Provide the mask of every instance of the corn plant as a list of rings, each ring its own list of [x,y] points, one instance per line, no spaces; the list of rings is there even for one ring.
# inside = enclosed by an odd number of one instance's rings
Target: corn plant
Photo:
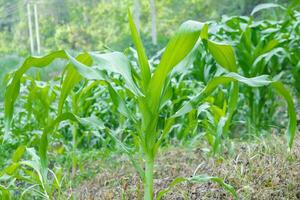
[[[290,61],[291,58],[298,57],[297,48],[291,46],[297,42],[297,30],[291,27],[297,27],[291,24],[297,23],[297,11],[291,10],[287,13],[293,17],[286,17],[287,21],[280,21],[280,22],[269,20],[254,21],[253,16],[249,17],[224,17],[220,23],[212,22],[210,26],[214,26],[214,31],[211,32],[211,38],[216,41],[227,41],[236,49],[237,64],[235,71],[249,78],[268,74],[274,83],[269,82],[270,87],[261,87],[257,88],[249,87],[239,87],[240,94],[248,101],[249,113],[239,109],[239,113],[248,118],[248,135],[254,132],[258,135],[262,127],[268,127],[274,119],[270,115],[275,116],[276,108],[278,104],[276,93],[284,97],[289,107],[288,111],[290,119],[288,134],[288,145],[291,149],[293,139],[295,132],[295,113],[293,113],[293,100],[291,95],[278,80],[287,82],[283,75],[290,77],[293,75],[296,81],[297,60]],[[222,55],[226,51],[231,48],[227,45],[219,46],[220,52],[218,56],[214,51],[218,50],[213,46],[212,41],[207,43],[206,48],[212,55],[218,64],[223,67],[226,71],[233,71],[227,67],[225,62],[221,63]],[[253,10],[252,15],[256,14],[262,10],[273,8],[278,8],[284,11],[286,8],[276,4],[263,4],[258,6]],[[209,69],[215,64],[209,62],[204,63],[200,61],[196,63],[202,71],[199,72],[202,78],[206,68]],[[237,101],[241,107],[244,103],[243,101]],[[213,79],[211,73],[209,79]],[[292,37],[287,37],[289,33]],[[228,96],[234,96],[229,93]],[[232,115],[238,112],[235,111]],[[202,52],[202,59],[204,54]]]
[[[288,108],[289,122],[287,131],[287,140],[289,150],[292,146],[293,142],[296,131],[296,116],[295,109],[292,96],[289,91],[285,88],[283,84],[275,78],[273,80],[269,77],[264,83],[264,84],[259,86],[269,86],[268,88],[264,87],[259,87],[256,89],[263,89],[268,90],[272,89],[278,93],[279,95],[283,97],[286,102]],[[205,35],[204,39],[208,50],[212,55],[215,59],[218,64],[223,67],[226,71],[233,72],[237,72],[238,68],[237,63],[235,59],[233,47],[227,44],[223,44],[217,43],[211,40],[207,39],[207,35]],[[237,83],[232,83],[237,85],[231,85],[231,90],[229,94],[228,106],[226,115],[227,121],[224,125],[223,133],[227,133],[233,115],[238,101],[238,93],[239,91]],[[249,89],[257,86],[247,83],[242,80],[239,82],[245,82]],[[252,77],[258,78],[261,74],[252,74]],[[221,136],[217,136],[216,138],[217,142],[220,139],[217,139]],[[266,78],[266,74],[259,77],[265,76]],[[214,145],[218,145],[218,142]],[[214,82],[213,78],[211,81]]]
[[[55,89],[58,89],[58,86],[51,86],[40,81],[36,81],[29,77],[31,84],[28,88],[27,101],[24,106],[27,111],[27,124],[30,124],[29,121],[32,113],[35,121],[32,124],[37,124],[37,127],[33,127],[32,132],[43,129],[42,135],[38,138],[39,142],[37,146],[39,151],[38,156],[32,156],[34,158],[34,163],[29,165],[37,172],[39,173],[40,180],[42,184],[44,197],[48,199],[52,196],[49,192],[49,189],[53,183],[48,178],[48,173],[52,171],[48,167],[47,149],[48,147],[48,134],[55,131],[57,123],[59,122],[62,114],[62,107],[66,98],[72,87],[68,86],[66,88],[66,79],[62,80],[62,87],[59,98],[58,107],[58,112],[53,114],[53,104],[57,97]],[[50,59],[44,58],[35,58],[31,57],[25,60],[22,66],[14,72],[12,74],[8,83],[5,96],[5,130],[4,141],[11,137],[10,130],[13,114],[14,103],[19,94],[21,85],[21,80],[25,72],[32,67],[45,67],[51,63],[57,54],[54,53]],[[76,57],[83,62],[88,62],[87,58],[83,54]],[[67,77],[72,76],[72,72],[69,72],[69,65],[66,65]]]
[[[170,41],[166,48],[158,65],[152,74],[146,53],[130,13],[129,14],[129,22],[132,35],[133,41],[137,50],[139,71],[133,71],[128,60],[123,54],[116,52],[101,54],[91,52],[90,54],[94,61],[94,66],[90,68],[79,62],[75,59],[68,55],[71,62],[80,74],[87,79],[92,80],[99,80],[106,81],[112,100],[119,112],[130,119],[135,125],[137,131],[134,137],[138,143],[138,146],[142,153],[145,165],[145,171],[134,161],[132,161],[140,174],[141,178],[144,183],[144,199],[153,199],[153,181],[154,161],[158,150],[164,137],[169,131],[172,125],[173,119],[163,119],[166,124],[160,128],[157,121],[162,120],[159,115],[162,107],[165,96],[165,92],[169,85],[170,75],[173,68],[177,65],[191,52],[199,38],[203,24],[195,21],[190,21],[183,23],[175,35]],[[119,73],[125,80],[125,86],[134,96],[134,98],[137,103],[137,115],[135,116],[133,112],[129,110],[121,96],[111,83],[107,81],[106,75],[103,71],[115,73]],[[232,188],[228,186],[226,188],[233,192]]]
[[[170,41],[165,50],[159,63],[151,75],[150,66],[140,38],[130,14],[129,19],[132,36],[136,49],[137,48],[139,72],[134,72],[132,76],[123,76],[126,81],[127,86],[136,97],[139,114],[142,122],[138,123],[136,117],[133,117],[133,113],[126,107],[126,103],[122,100],[115,90],[110,85],[111,96],[115,105],[118,107],[120,112],[131,119],[136,123],[137,131],[137,141],[142,152],[145,164],[145,172],[141,172],[141,176],[144,183],[144,199],[153,199],[153,170],[155,157],[163,139],[169,132],[175,119],[189,112],[195,108],[221,84],[226,84],[233,82],[229,101],[226,116],[219,120],[216,141],[216,146],[220,141],[220,137],[223,132],[227,132],[238,98],[238,87],[237,82],[241,82],[253,87],[259,87],[268,85],[272,85],[280,91],[285,92],[280,83],[269,80],[268,76],[263,76],[251,78],[246,78],[237,74],[237,68],[232,47],[228,45],[216,43],[208,39],[207,30],[209,26],[193,21],[188,21],[182,25],[177,33]],[[222,67],[229,72],[225,73],[221,76],[214,78],[203,90],[200,95],[188,102],[177,112],[168,118],[161,119],[159,115],[163,107],[166,96],[166,92],[170,84],[171,72],[194,48],[200,36],[200,32],[204,42],[213,56]],[[290,143],[293,139],[295,131],[295,114],[293,110],[293,103],[288,100],[288,104],[291,118],[289,131]],[[104,64],[108,55],[103,55],[91,54],[94,60]],[[85,73],[82,64],[73,59],[73,63],[82,74]],[[96,74],[96,70],[93,75],[86,73],[84,77],[93,79]],[[161,120],[165,121],[162,127],[157,123]],[[135,78],[138,87],[132,82]],[[129,64],[121,63],[124,67]],[[288,93],[285,97],[290,100]],[[222,56],[226,55],[227,59]]]

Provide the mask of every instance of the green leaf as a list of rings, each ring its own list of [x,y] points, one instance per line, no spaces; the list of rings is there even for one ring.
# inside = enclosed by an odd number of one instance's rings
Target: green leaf
[[[226,119],[227,119],[224,127],[223,134],[227,134],[228,130],[229,130],[229,126],[230,126],[233,115],[236,110],[238,104],[239,86],[238,82],[234,82],[233,84],[232,82],[232,86],[229,93],[229,98],[227,111],[226,115]]]
[[[63,113],[62,115],[58,116],[55,120],[48,128],[48,130],[52,129],[55,125],[61,122],[61,121],[68,120],[74,121],[81,124],[85,126],[90,126],[96,128],[100,130],[103,130],[111,137],[121,146],[124,151],[129,157],[134,166],[140,174],[142,178],[144,178],[144,174],[139,164],[137,163],[132,155],[132,154],[124,144],[111,133],[115,131],[109,129],[105,127],[103,122],[97,118],[92,116],[93,117],[81,118],[71,113]]]
[[[216,132],[215,139],[213,146],[213,152],[216,153],[218,152],[221,142],[221,137],[224,133],[223,130],[224,132],[224,127],[227,121],[227,118],[225,117],[221,117],[218,123]]]
[[[150,110],[156,113],[160,106],[160,101],[165,82],[171,70],[182,60],[189,54],[195,45],[200,35],[201,30],[204,24],[194,21],[187,21],[181,25],[179,29],[176,33],[174,37],[172,37],[168,44],[160,62],[151,79],[148,87],[149,99],[150,104],[149,105]]]
[[[253,66],[256,66],[260,61],[264,60],[268,61],[271,60],[272,57],[277,55],[279,58],[279,56],[284,57],[282,56],[278,53],[282,53],[283,55],[287,54],[285,50],[283,48],[279,47],[277,48],[276,48],[261,55],[256,58],[253,64]]]
[[[263,3],[265,4],[260,4],[255,7],[254,8],[251,13],[252,16],[256,13],[262,10],[276,8],[280,8],[284,10],[286,9],[286,8],[278,4],[272,3]]]
[[[4,169],[4,173],[10,175],[10,176],[14,174],[18,169],[20,165],[20,163],[18,162],[14,162],[16,163],[13,163]]]
[[[208,24],[205,24],[202,29],[200,36],[202,40],[208,40],[208,27],[209,29]]]
[[[189,112],[193,109],[196,109],[197,106],[217,88],[218,86],[227,84],[231,82],[235,82],[237,81],[245,84],[252,87],[260,87],[268,85],[272,83],[267,75],[257,76],[259,77],[247,78],[242,76],[236,73],[232,72],[213,78],[200,93],[200,94],[191,100],[185,103],[184,106],[179,109],[174,115],[174,117],[178,117],[183,115]]]
[[[45,129],[44,127],[43,133],[40,140],[39,151],[40,160],[41,164],[42,172],[43,175],[47,173],[46,172],[48,167],[47,148],[48,150],[48,134],[55,131],[56,126],[61,122],[66,120],[77,121],[78,121],[77,117],[71,113],[65,113],[58,115]]]
[[[139,62],[139,66],[141,71],[142,77],[143,88],[145,91],[147,87],[150,79],[151,78],[150,69],[149,63],[148,60],[145,49],[143,45],[142,41],[138,32],[131,13],[132,12],[128,11],[129,23],[131,32],[131,36],[137,51]]]
[[[143,96],[143,94],[139,89],[135,83],[131,72],[131,67],[128,59],[123,53],[119,52],[115,52],[100,54],[94,52],[90,52],[91,57],[92,56],[94,63],[96,69],[103,70],[119,74],[124,78],[127,88],[137,96]]]
[[[98,69],[94,67],[89,67],[78,61],[71,56],[72,55],[67,54],[72,64],[83,77],[89,80],[101,80],[105,82],[108,86],[109,92],[113,103],[121,114],[127,117],[128,117],[134,121],[136,121],[135,117],[133,116],[131,112],[127,107],[125,102],[115,89],[113,87],[110,82],[108,77],[101,71]]]
[[[0,195],[1,193],[0,197],[4,200],[10,200],[11,198],[10,199],[11,196],[9,190],[4,187],[5,186],[0,185],[0,193],[1,191]]]
[[[14,104],[19,94],[20,90],[20,80],[25,72],[33,67],[40,68],[46,67],[47,66],[56,59],[60,58],[61,59],[67,59],[67,57],[65,53],[65,51],[56,51],[54,52],[49,54],[43,57],[28,57],[23,63],[20,68],[17,69],[12,76],[7,85],[5,93],[4,103],[5,125],[5,130],[4,141],[8,138],[11,122],[13,115],[14,108]]]
[[[268,75],[263,75],[250,78],[244,77],[236,73],[230,72],[232,73],[225,74],[224,77],[223,81],[228,82],[233,81],[237,81],[245,84],[251,87],[260,87],[265,86],[271,83],[272,81],[270,80]]]
[[[21,146],[20,145],[14,153],[12,157],[12,161],[14,162],[18,162],[20,160],[24,153],[26,149],[26,147],[22,145]]]
[[[221,178],[217,177],[208,176],[204,175],[199,175],[197,176],[191,177],[190,180],[192,182],[198,183],[211,181],[217,183],[221,186],[227,191],[232,194],[235,199],[238,199],[238,196],[235,189],[234,188],[234,187],[224,182]]]
[[[274,88],[285,100],[288,106],[289,122],[287,133],[289,149],[293,148],[292,147],[296,131],[297,121],[295,109],[292,96],[284,87],[283,83],[276,81],[270,81],[268,75],[257,76],[259,77],[247,78],[232,72],[222,76],[212,79],[207,85],[201,92],[201,93],[189,101],[184,104],[172,117],[178,117],[183,115],[189,112],[193,109],[196,109],[199,104],[207,97],[212,94],[216,88],[220,85],[227,84],[231,82],[235,82],[237,81],[245,84],[251,87],[255,87],[270,86]],[[235,98],[230,106],[232,110],[236,107],[237,99]],[[231,114],[226,116],[230,117]]]
[[[275,83],[274,81],[271,85],[285,100],[287,104],[288,110],[289,120],[288,129],[286,130],[288,145],[289,149],[291,149],[293,145],[295,135],[297,127],[297,119],[296,112],[293,101],[293,98],[289,91],[287,90],[281,82],[277,81]]]
[[[92,67],[90,67],[78,61],[73,57],[70,54],[66,53],[69,59],[73,66],[77,71],[80,75],[89,80],[106,80],[105,75],[103,72],[104,71],[101,71]]]
[[[212,55],[218,64],[222,66],[224,68],[231,72],[237,72],[236,60],[235,57],[234,50],[232,46],[224,43],[219,43],[208,40],[207,46],[208,46],[209,51]]]
[[[169,184],[168,188],[165,189],[160,191],[159,192],[156,198],[156,200],[159,200],[172,189],[177,185],[184,182],[201,183],[207,182],[211,181],[217,183],[221,186],[227,191],[232,194],[232,195],[235,199],[239,199],[238,198],[237,194],[234,188],[230,185],[224,182],[221,178],[202,175],[203,176],[198,175],[200,176],[195,176],[188,178],[180,177],[176,178]]]
[[[132,114],[132,113],[128,108],[125,101],[122,98],[114,88],[109,84],[108,83],[108,87],[111,98],[113,103],[116,107],[119,112],[123,115],[129,118],[135,122],[137,121],[133,115]]]
[[[63,105],[68,95],[77,83],[82,79],[81,76],[73,66],[71,63],[67,65],[66,71],[66,75],[64,76],[61,88],[60,97],[58,105],[58,114],[59,116],[62,112]],[[92,64],[92,60],[88,53],[83,53],[85,54],[81,54],[75,59],[78,60],[80,62],[85,64],[85,65],[89,66]]]

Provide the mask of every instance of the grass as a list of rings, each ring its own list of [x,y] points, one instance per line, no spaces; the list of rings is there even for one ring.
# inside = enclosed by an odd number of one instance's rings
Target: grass
[[[213,158],[206,155],[206,151],[207,145],[200,142],[193,147],[189,147],[177,148],[173,147],[164,149],[158,154],[158,158],[155,163],[155,174],[154,184],[156,189],[155,193],[159,190],[166,188],[171,181],[176,177],[181,176],[187,177],[196,174],[207,174],[217,176],[224,178],[226,182],[230,182],[236,189],[241,199],[300,199],[300,136],[296,137],[295,141],[295,145],[291,153],[287,153],[285,139],[281,136],[269,136],[269,137],[251,142],[245,141],[235,141],[230,143],[219,158]],[[94,165],[91,169],[88,160],[86,163],[85,170],[101,169],[100,173],[94,177],[82,182],[76,189],[79,199],[109,200],[114,199],[142,199],[142,183],[138,175],[128,162],[126,157],[119,156],[114,154],[105,161],[98,162],[92,161]],[[222,188],[215,184],[210,182],[201,184],[180,184],[167,195],[163,199],[232,199]]]

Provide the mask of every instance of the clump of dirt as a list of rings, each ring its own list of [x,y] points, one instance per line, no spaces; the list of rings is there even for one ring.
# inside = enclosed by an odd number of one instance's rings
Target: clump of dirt
[[[216,176],[220,177],[235,188],[238,194],[240,199],[263,200],[300,199],[300,137],[296,137],[294,146],[291,152],[287,152],[287,146],[282,136],[272,136],[271,138],[263,139],[251,143],[241,142],[232,142],[230,148],[226,148],[221,155],[212,157],[207,155],[203,144],[193,148],[175,148],[163,149],[156,160],[155,167],[155,193],[167,187],[172,180],[177,177],[187,177],[206,174],[212,176]],[[126,199],[130,200],[143,198],[143,188],[142,183],[138,175],[125,157],[120,157],[119,159],[117,155],[101,165],[102,170],[94,179],[83,182],[76,190],[80,200],[105,200]],[[208,199],[233,199],[233,197],[218,185],[214,183],[210,182],[199,184],[186,183],[180,184],[164,197],[164,199],[180,200],[189,199],[193,200]]]

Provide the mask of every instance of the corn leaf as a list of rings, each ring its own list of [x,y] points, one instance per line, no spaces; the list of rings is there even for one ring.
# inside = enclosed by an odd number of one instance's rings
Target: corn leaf
[[[183,107],[182,107],[175,113],[173,117],[178,117],[183,115],[191,111],[191,110],[196,108],[202,100],[209,96],[219,85],[223,85],[227,84],[231,82],[235,82],[237,81],[245,84],[252,87],[260,87],[268,85],[273,81],[270,81],[268,76],[264,75],[252,78],[247,78],[233,72],[231,72],[221,76],[213,78],[201,92],[201,93],[194,98],[190,101],[186,102]]]
[[[238,199],[237,193],[236,192],[234,188],[230,185],[224,182],[221,178],[217,177],[213,177],[204,175],[200,175],[198,176],[194,176],[189,178],[181,177],[176,178],[169,184],[168,188],[165,189],[160,191],[159,192],[157,195],[156,200],[160,200],[163,196],[169,192],[177,185],[184,182],[197,183],[202,183],[211,181],[217,183],[230,193],[231,193],[234,198],[237,199]]]
[[[213,41],[208,40],[207,46],[208,46],[209,51],[212,55],[218,64],[222,66],[224,68],[231,72],[237,72],[237,69],[235,56],[234,51],[232,46],[227,44],[222,43],[218,43]]]
[[[1,193],[0,197],[2,197],[2,199],[6,200],[10,200],[11,198],[11,196],[9,190],[4,187],[5,186],[0,185],[0,193],[1,191],[0,195]]]
[[[149,102],[150,102],[149,106],[151,111],[156,112],[160,106],[160,101],[164,85],[168,75],[173,68],[182,60],[188,55],[195,45],[200,35],[201,29],[203,26],[203,24],[195,21],[187,21],[181,25],[175,36],[170,40],[168,44],[160,62],[151,79],[148,87],[149,97]]]
[[[148,60],[145,49],[143,45],[142,41],[138,32],[131,13],[132,12],[128,11],[129,23],[130,28],[131,32],[131,36],[137,51],[139,63],[139,66],[141,71],[142,77],[143,87],[144,91],[148,85],[149,81],[151,77],[150,70],[150,68]]]
[[[124,100],[122,98],[118,93],[113,87],[109,79],[102,70],[100,70],[94,67],[90,67],[85,65],[74,58],[71,55],[67,54],[70,61],[82,77],[83,77],[89,80],[95,80],[104,81],[108,86],[109,92],[113,102],[119,112],[125,116],[128,117],[134,121],[136,121],[136,120],[129,109],[127,107]]]
[[[134,116],[133,116],[131,112],[126,105],[125,101],[122,98],[116,90],[109,84],[108,83],[108,87],[109,91],[112,101],[116,107],[119,112],[126,117],[127,117],[136,122],[136,120]]]
[[[21,145],[21,147],[20,145],[14,153],[12,157],[12,161],[14,162],[18,162],[22,157],[26,149],[27,148],[23,145]]]
[[[225,117],[221,117],[218,123],[216,132],[215,139],[213,146],[213,149],[212,149],[214,153],[217,153],[219,149],[221,142],[221,136],[223,135],[224,131],[224,127],[226,123],[229,120]]]
[[[272,3],[263,3],[265,4],[260,4],[255,7],[254,8],[251,13],[252,16],[256,13],[261,11],[262,10],[276,8],[280,8],[284,10],[286,9],[282,6],[278,4]]]
[[[94,52],[90,52],[91,57],[92,56],[94,63],[94,68],[101,70],[103,70],[119,74],[124,78],[127,88],[137,96],[143,96],[143,94],[137,86],[134,81],[133,78],[131,71],[131,67],[128,59],[123,53],[119,52],[115,52],[100,54]]]
[[[60,97],[58,105],[58,114],[59,116],[62,112],[63,105],[68,95],[75,85],[82,79],[80,74],[77,71],[72,65],[71,63],[67,65],[66,71],[67,69],[66,74],[63,80],[61,88]],[[76,60],[89,66],[92,64],[92,60],[89,54],[85,53],[84,54],[80,54],[80,55],[76,57]]]
[[[6,88],[4,101],[5,127],[5,131],[4,140],[6,140],[9,136],[9,131],[14,109],[14,104],[19,94],[20,90],[20,80],[25,72],[33,67],[40,68],[42,68],[48,66],[54,60],[59,58],[62,59],[66,59],[67,57],[65,53],[65,51],[56,51],[54,52],[49,54],[43,57],[28,57],[23,63],[20,68],[19,68],[15,71],[10,79]]]
[[[289,91],[287,90],[281,82],[277,81],[275,83],[274,81],[271,85],[285,100],[287,104],[288,109],[289,121],[288,128],[286,131],[287,138],[288,144],[289,149],[291,149],[293,145],[294,138],[296,133],[297,125],[297,119],[295,107],[293,102],[293,98]]]

